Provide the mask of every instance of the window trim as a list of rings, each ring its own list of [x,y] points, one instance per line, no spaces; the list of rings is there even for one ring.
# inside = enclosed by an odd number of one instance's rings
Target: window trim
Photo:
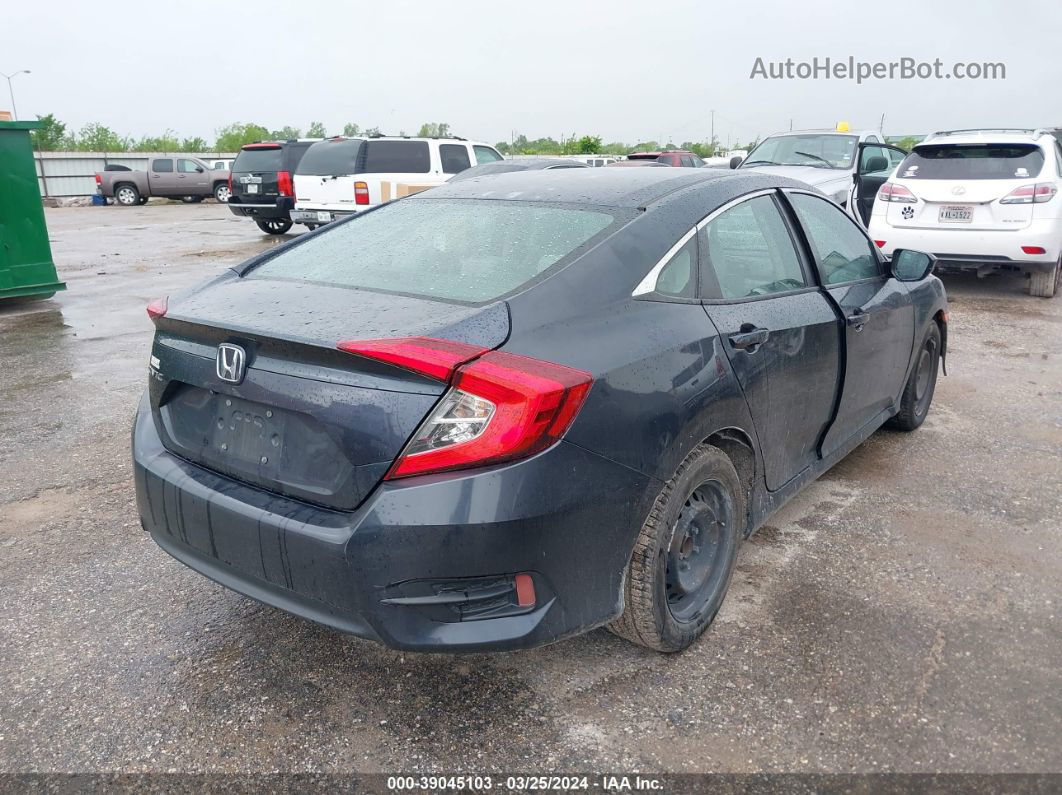
[[[887,281],[892,278],[883,255],[865,229],[857,223],[841,206],[825,195],[808,189],[786,187],[778,189],[785,198],[786,203],[799,230],[809,261],[814,269],[816,280],[824,290],[851,285],[880,281]],[[825,281],[809,236],[796,208],[788,199],[789,194],[805,194],[834,205],[862,235],[867,242],[873,255],[878,263],[881,272],[876,276],[832,284]]]
[[[711,212],[680,237],[679,239],[649,271],[634,289],[630,296],[636,298],[647,295],[658,294],[662,298],[673,298],[657,292],[657,283],[659,275],[675,254],[695,235],[705,226],[721,214],[745,201],[764,195],[771,195],[777,193],[777,188],[768,188],[741,195],[725,203]],[[704,299],[698,298],[695,303],[701,303]],[[698,250],[698,271],[700,266]]]

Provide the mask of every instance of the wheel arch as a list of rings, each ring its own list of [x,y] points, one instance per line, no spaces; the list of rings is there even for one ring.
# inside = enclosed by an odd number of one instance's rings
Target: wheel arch
[[[746,511],[744,535],[748,535],[752,526],[753,493],[759,468],[759,464],[755,446],[749,434],[737,427],[727,427],[714,432],[704,439],[704,443],[720,449],[730,460],[736,470],[745,492]]]

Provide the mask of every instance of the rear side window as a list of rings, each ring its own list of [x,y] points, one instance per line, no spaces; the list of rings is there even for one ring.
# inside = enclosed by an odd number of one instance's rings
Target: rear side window
[[[706,258],[703,283],[704,298],[712,299],[741,299],[800,289],[807,286],[802,267],[787,228],[771,196],[761,196],[743,202],[722,213],[699,231]]]
[[[695,235],[676,253],[660,272],[657,278],[656,292],[668,296],[687,298],[696,298],[696,279],[697,241]]]
[[[152,171],[159,173],[168,173],[173,172],[174,168],[172,159],[155,159],[152,164]]]
[[[360,171],[366,173],[426,173],[430,171],[430,157],[428,143],[423,141],[376,141],[365,142],[364,164]]]
[[[234,162],[231,170],[237,172],[275,172],[280,170],[282,151],[279,147],[274,148],[252,149],[242,149]]]
[[[1040,174],[1045,160],[1042,150],[1034,144],[939,144],[941,145],[919,145],[901,164],[897,176],[904,179],[1019,179],[1036,177]]]
[[[814,253],[823,283],[827,285],[835,285],[880,276],[882,271],[869,241],[845,212],[828,201],[808,194],[790,193],[789,198],[806,233]]]
[[[467,147],[460,144],[441,144],[439,148],[443,172],[449,174],[454,174],[470,167],[470,161]]]
[[[316,143],[309,147],[299,162],[296,173],[306,175],[334,176],[339,175],[349,175],[355,173],[358,154],[364,143],[360,140],[327,140]]]
[[[472,303],[489,302],[523,287],[568,262],[619,222],[610,212],[525,202],[425,199],[404,199],[337,225],[271,258],[250,272],[248,278],[270,278],[312,282]]]
[[[498,161],[502,159],[501,155],[496,151],[490,147],[476,144],[473,148],[477,164],[481,164],[485,163]]]

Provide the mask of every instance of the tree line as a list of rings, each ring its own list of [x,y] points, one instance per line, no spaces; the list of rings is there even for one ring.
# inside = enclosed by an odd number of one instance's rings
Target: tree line
[[[52,114],[37,117],[43,126],[31,133],[34,147],[41,151],[159,152],[183,152],[194,153],[238,151],[243,145],[259,141],[328,137],[329,133],[322,121],[313,121],[304,129],[288,125],[275,130],[256,123],[237,122],[216,129],[213,142],[200,137],[182,137],[170,129],[160,135],[137,138],[122,134],[101,123],[88,123],[78,130],[72,130]],[[494,144],[499,151],[508,155],[552,155],[597,154],[625,155],[635,151],[654,151],[672,149],[690,150],[704,158],[722,153],[718,139],[677,143],[647,140],[634,143],[614,142],[604,143],[599,135],[574,135],[557,140],[551,137],[531,139],[522,134]],[[413,135],[417,137],[449,137],[454,135],[448,123],[424,122]],[[347,122],[340,131],[332,133],[350,137],[361,136],[373,137],[384,134],[377,126],[363,128],[356,123]],[[752,149],[756,141],[742,146],[735,144],[734,148]],[[403,129],[398,135],[408,135]]]

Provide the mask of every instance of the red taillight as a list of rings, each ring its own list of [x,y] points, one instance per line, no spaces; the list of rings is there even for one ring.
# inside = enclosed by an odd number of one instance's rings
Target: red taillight
[[[147,314],[153,321],[158,318],[165,316],[168,308],[168,297],[163,297],[154,300],[149,303],[146,308]]]
[[[447,383],[459,366],[485,353],[489,349],[463,343],[420,337],[377,340],[339,342],[336,347],[343,351],[387,363]]]
[[[95,174],[95,182],[99,188],[102,184],[102,179],[100,175],[101,174]]]
[[[290,197],[294,197],[294,190],[291,172],[281,171],[277,173],[278,192],[281,196]]]
[[[369,190],[366,182],[359,181],[354,183],[355,203],[358,205],[369,205]]]
[[[1047,182],[1021,186],[1015,189],[999,200],[1001,204],[1021,204],[1044,203],[1049,201],[1057,194],[1057,189],[1054,183],[1045,183]]]
[[[1023,252],[1028,255],[1042,255],[1046,253],[1045,248],[1038,246],[1020,246]]]
[[[529,456],[549,448],[564,435],[580,409],[594,381],[589,373],[533,358],[453,342],[423,338],[338,343],[341,350],[385,362],[452,384],[451,388],[428,415],[386,477],[390,479],[487,465]]]
[[[874,242],[878,248],[882,248],[886,245],[886,241],[882,240],[875,240]]]
[[[886,182],[879,189],[877,195],[877,199],[885,202],[916,203],[917,199],[912,192],[905,187],[896,183]]]
[[[230,197],[233,192],[233,177],[231,169],[228,178],[228,186]]]

